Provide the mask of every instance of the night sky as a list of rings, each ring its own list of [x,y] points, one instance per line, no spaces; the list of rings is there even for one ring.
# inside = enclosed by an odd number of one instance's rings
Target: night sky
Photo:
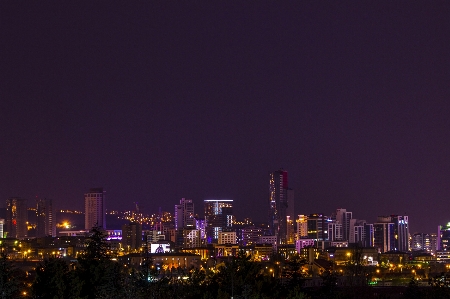
[[[107,193],[107,209],[133,209],[133,202],[138,201],[146,213],[158,212],[158,207],[173,212],[173,206],[183,197],[194,199],[196,212],[203,216],[203,199],[233,199],[238,220],[248,216],[258,221],[266,221],[269,173],[282,167],[289,172],[289,186],[295,189],[295,214],[323,213],[329,215],[338,208],[346,208],[357,218],[373,223],[378,215],[400,214],[410,216],[411,232],[435,232],[438,224],[450,222],[450,3],[446,1],[355,1],[351,2],[313,1],[237,1],[225,2],[194,1],[178,2],[154,1],[118,4],[113,2],[2,2],[0,6],[0,195],[1,207],[9,196],[18,196],[31,199],[37,196],[54,199],[57,208],[83,210],[83,194],[93,187],[104,187]]]

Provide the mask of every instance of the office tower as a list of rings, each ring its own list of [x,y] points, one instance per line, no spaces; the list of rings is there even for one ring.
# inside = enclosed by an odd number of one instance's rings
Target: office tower
[[[363,226],[364,230],[363,229],[362,243],[363,247],[373,247],[374,233],[374,229],[373,224],[366,223],[365,222]]]
[[[4,219],[0,219],[0,238],[4,238],[5,237],[4,234],[4,227],[5,221]]]
[[[288,210],[289,204],[288,200],[291,200],[293,204],[293,195],[294,195],[293,190],[288,188],[288,172],[281,169],[270,173],[269,178],[269,225],[272,235],[276,236],[278,244],[286,244],[287,238],[287,216],[290,216],[294,219],[293,205],[289,212],[292,215],[288,215]]]
[[[293,219],[289,216],[285,216],[287,217],[286,222],[286,244],[295,244],[295,230],[294,223]]]
[[[408,252],[409,250],[409,225],[408,216],[404,216],[394,215],[390,217],[392,217],[392,221],[394,222],[394,226],[396,239],[396,250],[404,252]]]
[[[28,227],[27,226],[28,217],[27,206],[27,201],[28,200],[16,197],[13,197],[6,200],[6,227],[7,237],[14,238],[23,238],[27,237],[27,231]]]
[[[328,224],[331,220],[326,216],[322,214],[312,214],[307,217],[307,221],[308,237],[309,239],[313,239],[316,241],[324,241],[328,239]]]
[[[174,215],[175,223],[175,229],[181,229],[185,228],[188,229],[195,229],[194,206],[192,200],[188,199],[182,198],[179,205],[175,205],[175,211]]]
[[[233,221],[233,200],[204,200],[205,216],[205,231],[208,244],[213,243],[217,243],[219,236],[219,232],[226,231],[230,231],[232,227]]]
[[[394,240],[392,244],[390,241],[391,245],[389,250],[393,250],[405,252],[409,251],[409,225],[408,216],[390,215],[392,216],[378,216],[377,221],[379,223],[393,223],[393,230],[392,232]],[[375,224],[374,227],[375,230]]]
[[[445,225],[442,225],[438,226],[437,243],[437,250],[442,251],[450,251],[450,222]]]
[[[438,234],[436,233],[431,233],[430,236],[430,252],[433,254],[435,254],[437,250],[438,246],[439,243],[437,242],[438,238]]]
[[[206,228],[205,219],[203,218],[197,218],[199,217],[195,218],[195,226],[196,230],[199,230],[201,240],[205,240],[206,238],[206,234],[205,230]]]
[[[422,233],[414,233],[412,237],[412,243],[411,250],[416,251],[426,251],[431,253],[432,251],[432,247],[431,249],[432,244],[432,240],[430,234]]]
[[[349,243],[354,243],[364,247],[372,247],[373,245],[373,224],[368,224],[365,220],[351,219],[350,220],[350,228]]]
[[[304,215],[298,215],[297,224],[297,240],[303,238],[307,238],[308,236],[308,229],[307,222],[308,216]]]
[[[91,230],[95,226],[102,227],[100,228],[106,229],[105,204],[105,191],[103,191],[103,188],[91,188],[88,193],[84,194],[85,202],[85,230]]]
[[[327,239],[330,241],[342,241],[343,239],[343,226],[340,222],[336,221],[331,221],[333,222],[328,222],[328,234]]]
[[[128,223],[130,224],[126,224],[122,225],[122,248],[123,248],[128,251],[133,251],[138,250],[141,248],[142,244],[142,227],[140,223]]]
[[[381,222],[383,220],[378,217],[378,222],[373,224],[374,236],[374,247],[378,248],[378,251],[382,253],[388,251],[395,250],[395,242],[394,223],[390,222]],[[388,221],[387,218],[385,221]]]
[[[52,203],[52,199],[41,199],[37,198],[36,201],[36,237],[42,237],[49,236],[56,237],[56,226],[54,220],[54,212]]]
[[[352,212],[347,212],[346,209],[343,209],[341,208],[336,210],[336,216],[335,216],[337,221],[342,224],[342,232],[343,240],[348,241],[349,241],[350,231],[350,221],[352,218]]]

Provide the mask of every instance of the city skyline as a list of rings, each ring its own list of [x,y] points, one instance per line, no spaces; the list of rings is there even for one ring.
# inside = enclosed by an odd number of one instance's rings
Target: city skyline
[[[251,217],[256,221],[267,221],[268,173],[281,168],[289,171],[289,187],[295,190],[295,214],[325,213],[341,207],[351,210],[354,217],[372,222],[376,215],[409,215],[412,231],[434,232],[437,226],[450,221],[448,209],[450,169],[450,44],[448,40],[450,6],[449,2],[409,3],[378,1],[374,3],[232,3],[142,3],[134,5],[97,3],[66,5],[0,3],[0,70],[0,161],[0,199],[17,196],[30,200],[50,197],[55,208],[84,210],[83,194],[91,187],[102,186],[107,192],[106,210],[130,210],[137,201],[145,211],[173,210],[173,205],[182,198],[190,198],[198,208],[205,199],[231,199],[237,218]]]
[[[227,202],[228,201],[236,203],[234,200],[226,198],[222,199],[205,199],[199,201],[201,208],[197,208],[197,212],[193,213],[194,209],[194,204],[192,199],[181,198],[168,204],[173,208],[163,209],[173,214],[175,226],[177,222],[177,210],[181,209],[182,213],[178,215],[184,218],[183,224],[187,217],[192,219],[190,226],[194,226],[193,215],[197,215],[202,218],[205,214],[198,213],[198,210],[203,210],[202,203],[221,201]],[[88,214],[92,214],[90,218],[100,219],[102,223],[100,226],[104,226],[105,216],[101,217],[99,211],[96,210],[99,206],[103,216],[108,210],[104,208],[107,204],[105,201],[105,194],[108,192],[102,188],[90,188],[88,193],[85,193],[83,201],[84,207],[79,210],[85,214],[88,209],[88,203],[92,202],[91,206],[96,208]],[[295,214],[293,219],[297,220],[299,216],[314,214],[325,212],[325,215],[329,214],[331,216],[327,216],[335,219],[343,225],[342,232],[344,239],[349,239],[348,232],[350,221],[352,218],[352,212],[346,212],[348,211],[340,206],[338,208],[330,206],[318,208],[308,213],[300,210]],[[270,173],[270,177],[268,201],[266,203],[270,215],[271,207],[271,198],[276,193],[271,184],[275,174],[279,174],[280,178],[276,180],[284,190],[284,196],[287,197],[287,191],[294,191],[287,187],[287,171],[283,169],[278,170]],[[429,230],[414,225],[413,230],[409,233],[433,233],[438,230],[435,228],[448,222],[450,223],[450,216],[449,220],[441,223],[436,223],[433,229]],[[383,217],[390,217],[397,214],[390,211],[386,211],[376,215],[372,213],[369,217],[368,223],[377,223],[376,218]],[[260,215],[254,218],[245,213],[248,211],[240,211],[239,219],[249,218],[259,223],[268,223],[271,228],[270,222],[268,222]],[[151,210],[143,211],[139,207],[139,212],[143,212],[148,215],[158,213],[158,211],[162,211],[160,207],[155,207]],[[36,196],[36,201],[39,209],[39,202],[50,202],[51,207],[53,200],[39,199]],[[27,198],[21,197],[11,197],[6,201],[13,199],[18,199],[27,202]],[[126,209],[126,208],[119,211],[134,211],[133,208]],[[133,202],[131,206],[135,209],[137,202]],[[71,207],[58,207],[58,209],[66,208],[71,211]],[[335,208],[337,213],[333,216],[334,212],[332,212]],[[286,222],[285,224],[282,230],[286,230]],[[91,221],[85,218],[86,226],[87,222]],[[35,205],[28,206],[26,207],[31,208]],[[109,209],[111,211],[115,211],[115,209]],[[357,219],[362,219],[359,215]],[[274,236],[279,234],[274,232]],[[185,210],[189,211],[186,215]],[[179,204],[175,203],[179,200]],[[346,215],[349,214],[349,219]],[[277,193],[281,192],[279,189]]]

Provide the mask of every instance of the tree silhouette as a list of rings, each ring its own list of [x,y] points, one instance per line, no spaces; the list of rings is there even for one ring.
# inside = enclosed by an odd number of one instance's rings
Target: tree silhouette
[[[78,258],[79,266],[77,270],[78,276],[82,282],[82,287],[81,296],[88,299],[101,298],[125,298],[123,285],[125,272],[122,266],[116,262],[109,259],[107,253],[106,235],[100,227],[93,227],[88,240],[85,254]]]
[[[13,267],[11,263],[7,258],[6,254],[2,252],[0,256],[0,299],[14,298],[18,297],[19,293],[19,285],[20,283],[18,278],[16,269]]]
[[[34,297],[37,298],[80,298],[80,294],[82,286],[81,282],[75,274],[75,272],[71,271],[67,262],[61,259],[52,258],[47,260],[46,260],[36,268],[36,278],[33,284],[32,291]]]

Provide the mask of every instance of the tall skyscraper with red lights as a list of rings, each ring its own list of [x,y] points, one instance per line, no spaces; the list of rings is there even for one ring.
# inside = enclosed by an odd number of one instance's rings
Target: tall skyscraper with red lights
[[[7,237],[16,238],[20,239],[27,237],[27,231],[28,233],[27,224],[28,219],[27,208],[27,200],[22,198],[13,197],[6,200],[6,227]]]

